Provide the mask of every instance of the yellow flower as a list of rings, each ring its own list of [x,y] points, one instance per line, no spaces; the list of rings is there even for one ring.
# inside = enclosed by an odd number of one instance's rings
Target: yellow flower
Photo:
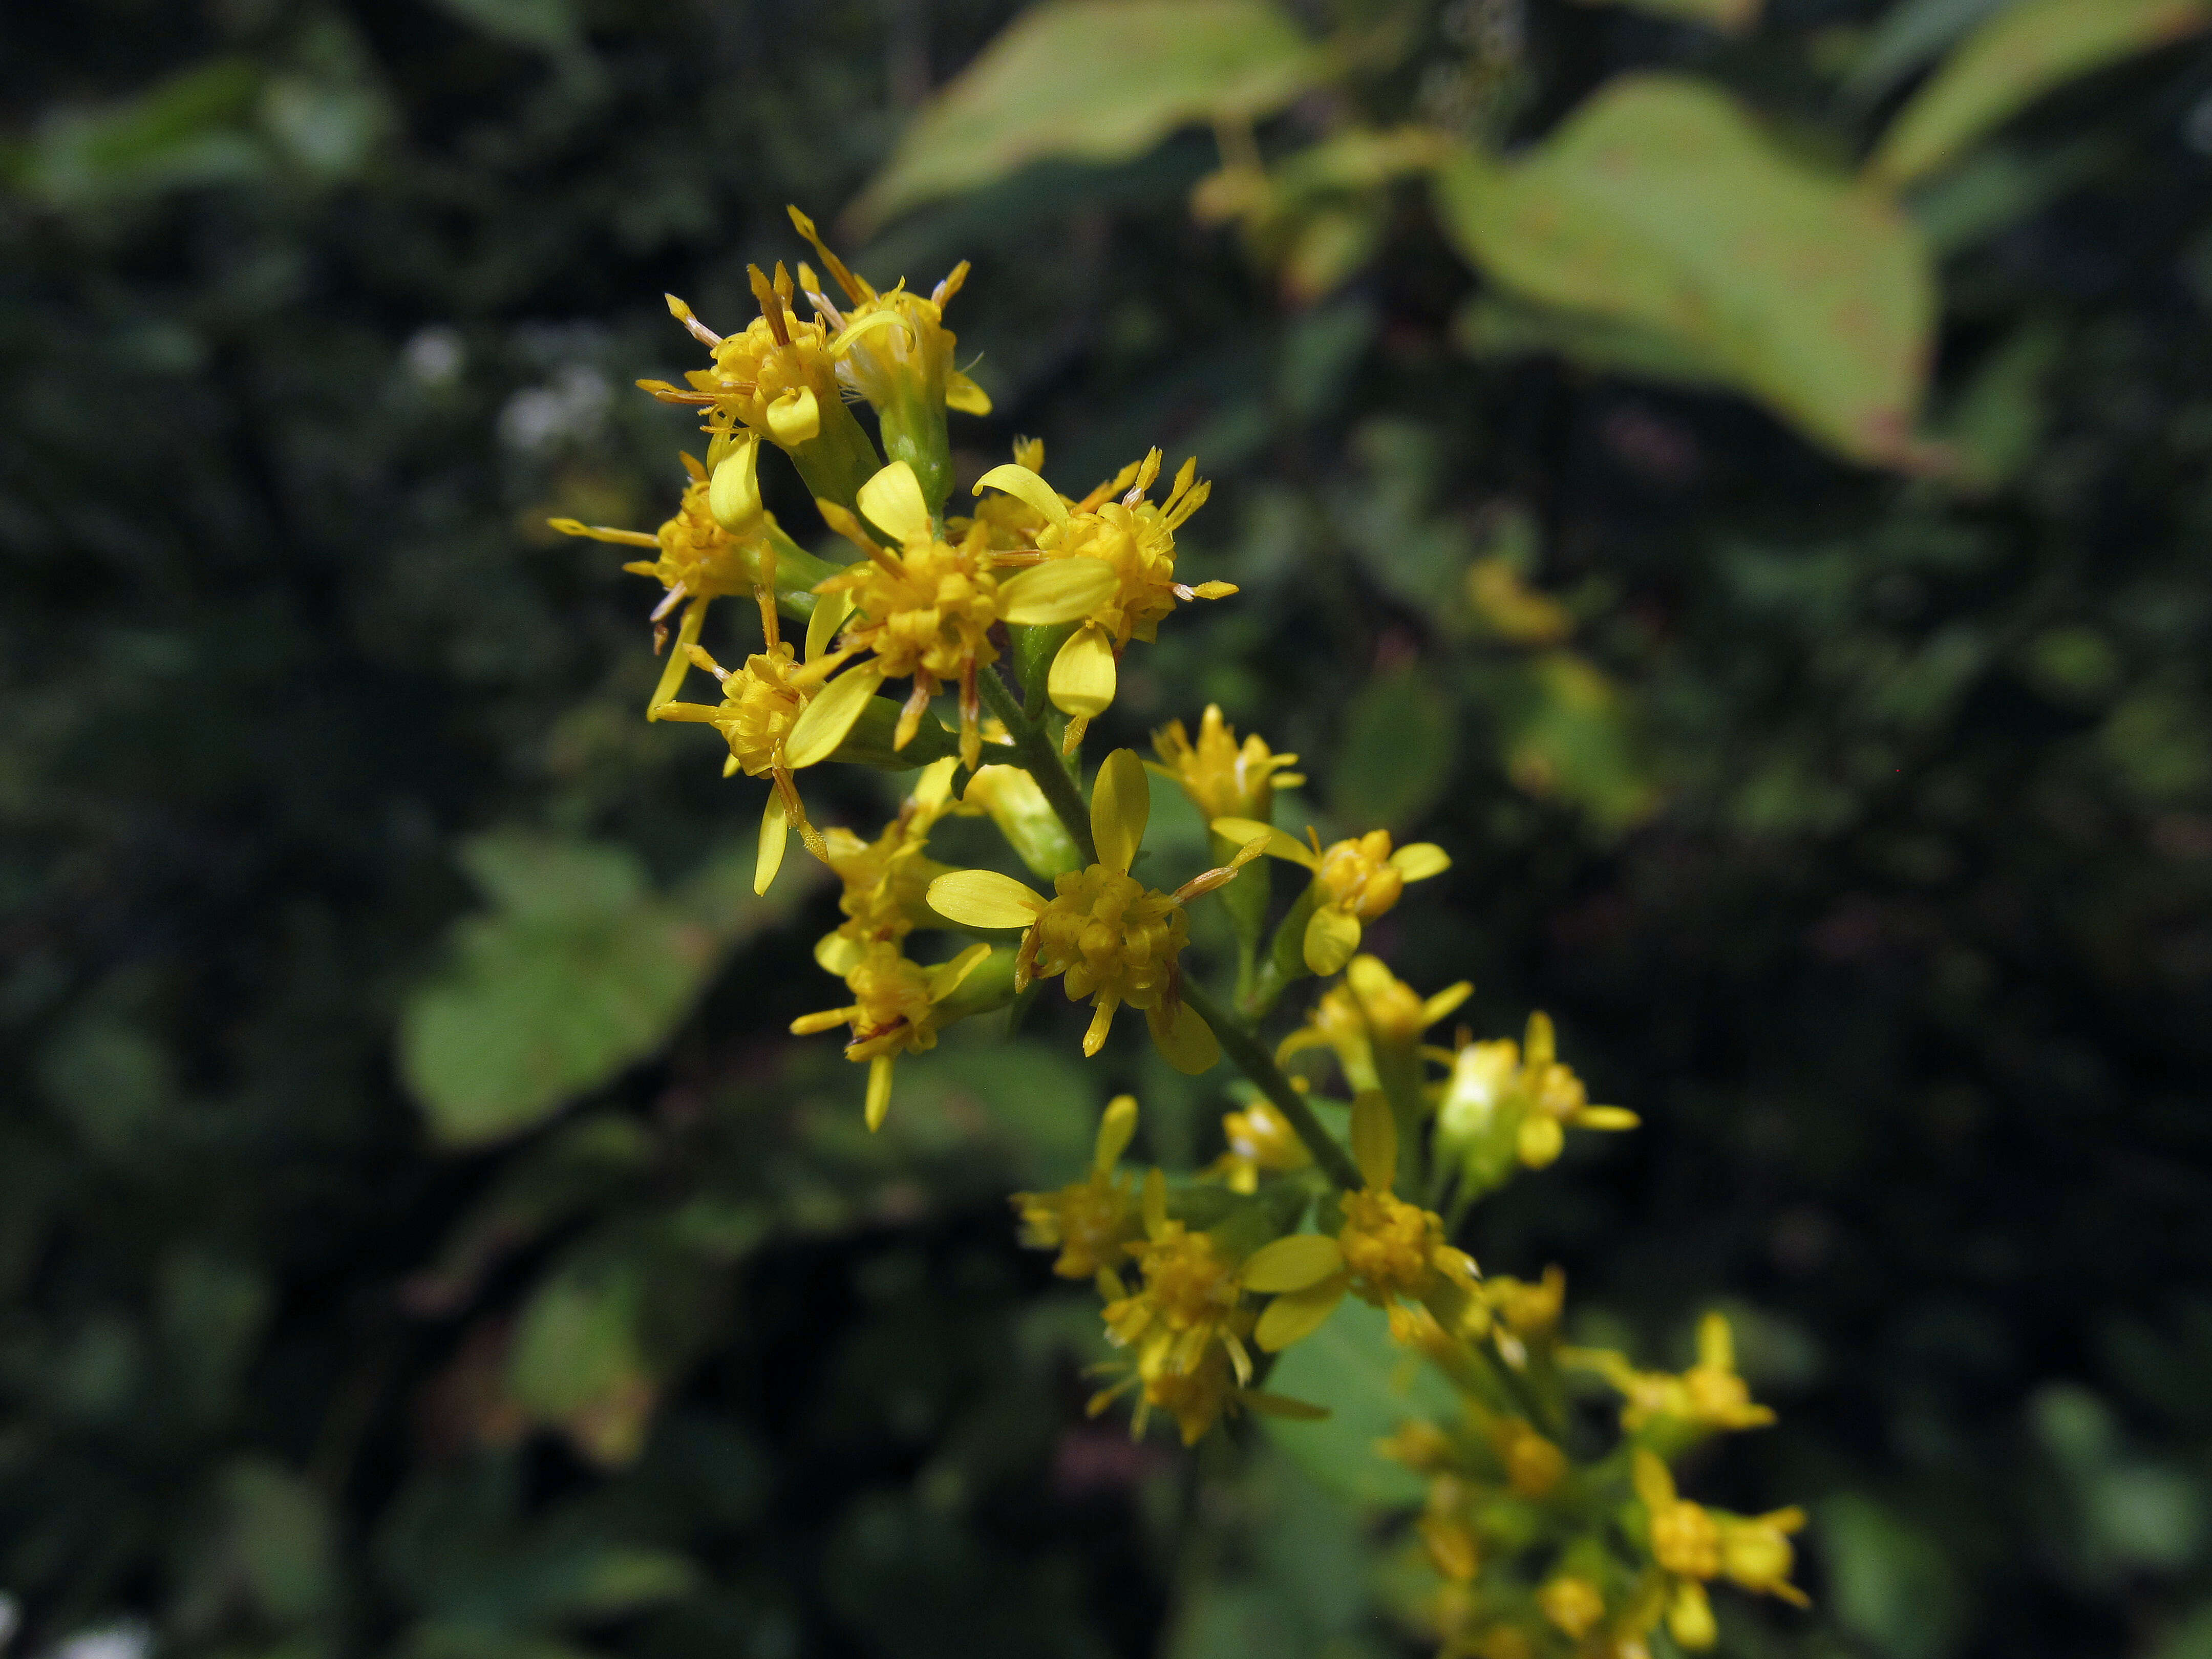
[[[1540,1499],[1556,1486],[1566,1470],[1566,1458],[1560,1447],[1522,1419],[1510,1419],[1500,1421],[1493,1433],[1493,1445],[1506,1472],[1508,1485],[1517,1496]]]
[[[1109,1342],[1135,1352],[1124,1382],[1094,1396],[1088,1408],[1094,1416],[1132,1386],[1140,1389],[1133,1430],[1141,1436],[1152,1408],[1165,1409],[1176,1417],[1185,1444],[1194,1443],[1225,1413],[1242,1406],[1307,1421],[1326,1414],[1315,1407],[1250,1388],[1253,1369],[1248,1343],[1255,1315],[1243,1302],[1239,1271],[1210,1236],[1166,1215],[1165,1181],[1157,1169],[1146,1176],[1141,1202],[1143,1236],[1122,1247],[1136,1261],[1141,1284],[1130,1291],[1110,1269],[1097,1274]]]
[[[823,655],[821,647],[824,629],[809,629],[807,662],[799,667],[793,647],[781,641],[772,586],[757,587],[766,649],[750,656],[735,673],[725,669],[702,647],[686,642],[680,650],[690,662],[711,673],[722,684],[723,700],[719,706],[666,701],[655,712],[661,720],[713,725],[722,734],[731,750],[724,775],[740,770],[749,776],[769,775],[774,785],[763,811],[757,852],[755,891],[765,894],[782,861],[787,829],[794,826],[816,857],[828,858],[828,844],[809,823],[793,781],[793,769],[826,759],[830,749],[810,749],[795,757],[790,752],[790,737],[824,681],[851,654],[844,650]],[[775,555],[767,554],[764,567],[772,583]]]
[[[1164,774],[1172,777],[1207,820],[1232,817],[1266,823],[1271,817],[1273,788],[1304,784],[1304,776],[1282,771],[1297,763],[1296,754],[1275,754],[1257,733],[1248,734],[1240,746],[1218,705],[1208,704],[1201,719],[1198,739],[1193,744],[1181,720],[1175,720],[1152,735]]]
[[[872,653],[837,683],[848,701],[836,705],[842,726],[824,717],[823,729],[833,749],[884,679],[912,678],[914,687],[899,720],[893,746],[904,749],[940,684],[958,688],[963,760],[971,768],[980,763],[981,736],[977,676],[998,659],[989,632],[1000,622],[1030,624],[1065,621],[1079,615],[1112,580],[1111,573],[1095,561],[1069,561],[1000,580],[983,538],[972,532],[957,546],[939,539],[913,468],[902,459],[882,469],[859,489],[860,513],[899,544],[896,554],[876,542],[854,516],[829,501],[817,502],[828,522],[867,555],[848,570],[817,585],[817,596],[849,607],[841,644],[848,651]]]
[[[1258,848],[1247,847],[1231,865],[1207,871],[1170,894],[1148,889],[1128,873],[1149,818],[1149,790],[1144,769],[1133,750],[1109,753],[1097,775],[1091,806],[1091,828],[1100,862],[1054,878],[1054,896],[1048,900],[1021,882],[994,872],[964,869],[937,878],[928,890],[928,902],[939,915],[958,926],[986,929],[1024,928],[1015,973],[1018,988],[1035,979],[1063,975],[1069,1000],[1092,999],[1095,1014],[1082,1045],[1086,1056],[1099,1052],[1121,1005],[1143,1009],[1155,1042],[1172,1064],[1194,1075],[1208,1069],[1218,1058],[1218,1046],[1206,1023],[1181,1001],[1179,957],[1189,937],[1185,902],[1229,881]]]
[[[1343,1221],[1336,1237],[1304,1233],[1280,1238],[1255,1252],[1244,1266],[1247,1287],[1274,1297],[1260,1319],[1255,1339],[1267,1352],[1278,1352],[1318,1329],[1348,1291],[1376,1306],[1388,1306],[1401,1297],[1418,1302],[1448,1286],[1469,1293],[1476,1289],[1475,1264],[1468,1255],[1447,1243],[1443,1221],[1435,1213],[1397,1198],[1390,1190],[1396,1172],[1397,1131],[1389,1107],[1379,1094],[1366,1093],[1354,1100],[1352,1124],[1352,1151],[1365,1185],[1341,1199]]]
[[[1605,1609],[1603,1597],[1597,1587],[1588,1580],[1573,1575],[1563,1575],[1552,1578],[1537,1591],[1537,1605],[1547,1620],[1571,1640],[1579,1641],[1603,1619]]]
[[[926,904],[927,883],[946,868],[925,856],[928,835],[942,817],[965,810],[950,793],[957,761],[949,756],[924,769],[915,787],[895,818],[872,843],[841,827],[826,831],[823,858],[842,882],[840,908],[848,920],[816,943],[815,959],[825,970],[841,976],[857,963],[871,944],[901,940],[917,926],[936,927],[938,920]]]
[[[1035,509],[1044,523],[1035,537],[1035,550],[1047,563],[1085,556],[1103,562],[1114,574],[1114,584],[1084,613],[1083,625],[1059,648],[1048,676],[1048,691],[1054,706],[1073,718],[1066,744],[1072,752],[1088,722],[1112,703],[1117,684],[1116,658],[1133,639],[1149,642],[1177,601],[1224,598],[1238,591],[1232,584],[1213,580],[1192,586],[1176,580],[1174,532],[1207,499],[1211,484],[1194,481],[1194,457],[1178,471],[1164,502],[1156,505],[1145,498],[1160,468],[1161,452],[1155,449],[1072,509],[1038,473],[1016,463],[994,467],[976,482],[975,495],[993,487],[1018,497]]]
[[[1425,1030],[1457,1008],[1473,992],[1471,982],[1462,981],[1425,1000],[1393,975],[1378,957],[1360,955],[1349,963],[1343,982],[1324,993],[1310,1014],[1307,1024],[1286,1036],[1278,1048],[1279,1062],[1308,1048],[1332,1048],[1355,1093],[1382,1087],[1374,1054],[1376,1045],[1403,1050],[1416,1048]]]
[[[1135,1130],[1138,1111],[1135,1097],[1124,1094],[1109,1103],[1097,1132],[1091,1170],[1087,1179],[1048,1193],[1016,1193],[1012,1199],[1023,1223],[1022,1242],[1026,1247],[1059,1249],[1054,1273],[1069,1279],[1089,1279],[1123,1261],[1134,1231],[1131,1182],[1116,1173],[1116,1166]]]
[[[681,647],[697,643],[709,602],[773,584],[763,574],[763,559],[772,572],[774,556],[764,533],[769,520],[759,508],[757,487],[750,491],[750,514],[741,511],[747,503],[729,498],[751,480],[757,446],[749,438],[725,447],[725,454],[708,453],[717,463],[714,477],[729,469],[729,481],[723,485],[724,506],[735,508],[726,526],[715,512],[709,469],[688,453],[680,455],[689,478],[676,514],[651,534],[555,518],[547,522],[565,535],[655,550],[656,558],[627,562],[625,572],[658,578],[666,592],[651,614],[657,653],[667,644],[666,617],[680,604],[686,607],[679,625],[678,647],[647,708],[650,720],[672,696],[689,663]]]
[[[1752,1402],[1746,1383],[1735,1370],[1732,1334],[1724,1316],[1711,1311],[1701,1320],[1698,1334],[1698,1363],[1679,1376],[1669,1373],[1638,1371],[1618,1352],[1601,1350],[1562,1350],[1562,1358],[1602,1374],[1626,1399],[1620,1420],[1624,1429],[1632,1433],[1652,1423],[1670,1420],[1702,1431],[1737,1431],[1764,1426],[1775,1421],[1771,1409]]]
[[[1556,1159],[1562,1149],[1566,1127],[1614,1132],[1637,1127],[1639,1119],[1623,1108],[1589,1104],[1584,1086],[1571,1069],[1556,1060],[1554,1027],[1541,1012],[1530,1015],[1524,1048],[1510,1039],[1463,1042],[1449,1058],[1453,1070],[1438,1102],[1437,1135],[1440,1151],[1496,1176],[1493,1165],[1543,1168]]]
[[[1301,865],[1313,871],[1312,908],[1301,944],[1308,970],[1322,977],[1342,969],[1358,949],[1364,926],[1395,907],[1407,883],[1431,878],[1450,868],[1449,857],[1435,843],[1419,842],[1394,850],[1389,832],[1379,830],[1322,848],[1310,826],[1310,846],[1255,819],[1232,816],[1213,820],[1212,830],[1238,842],[1265,832],[1269,837],[1266,851],[1273,856]]]
[[[1789,1535],[1805,1526],[1805,1513],[1795,1506],[1754,1517],[1717,1515],[1722,1534],[1722,1574],[1736,1584],[1755,1593],[1770,1594],[1801,1607],[1809,1606],[1811,1601],[1800,1588],[1787,1581],[1794,1563],[1794,1551]]]
[[[1653,1563],[1668,1577],[1667,1617],[1670,1634],[1686,1648],[1700,1649],[1711,1646],[1717,1634],[1704,1582],[1721,1575],[1723,1562],[1722,1528],[1715,1516],[1700,1505],[1680,1498],[1666,1464],[1649,1449],[1638,1447],[1634,1453],[1633,1484],[1646,1512]]]
[[[1308,1167],[1312,1157],[1276,1108],[1261,1097],[1240,1111],[1226,1113],[1221,1120],[1228,1149],[1205,1173],[1225,1181],[1232,1191],[1248,1194],[1256,1191],[1261,1170],[1285,1171]]]
[[[879,1127],[889,1106],[895,1058],[901,1053],[925,1051],[935,1046],[939,1028],[949,1020],[943,1005],[992,951],[987,944],[972,946],[945,963],[926,968],[906,958],[896,942],[872,943],[843,977],[855,1000],[852,1005],[800,1017],[789,1027],[794,1035],[810,1035],[848,1024],[853,1035],[846,1048],[847,1060],[870,1065],[865,1116],[871,1131]]]
[[[963,260],[926,297],[899,286],[881,293],[851,270],[825,245],[810,219],[793,206],[788,210],[794,227],[814,247],[847,300],[843,309],[830,299],[811,268],[801,264],[799,279],[817,315],[836,332],[826,345],[840,381],[866,398],[879,416],[887,459],[915,466],[932,509],[942,505],[951,483],[945,415],[948,408],[976,416],[990,413],[991,400],[978,385],[953,364],[957,336],[943,326],[944,308],[963,285],[970,266]]]

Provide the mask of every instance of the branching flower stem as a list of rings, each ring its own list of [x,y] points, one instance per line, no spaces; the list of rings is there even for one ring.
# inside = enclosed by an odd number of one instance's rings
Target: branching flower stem
[[[1061,762],[1041,722],[1030,719],[1001,675],[994,668],[977,675],[977,684],[986,705],[1004,723],[1013,739],[1018,763],[1033,776],[1087,866],[1098,862],[1091,828],[1089,810],[1066,765]]]
[[[1224,1053],[1274,1105],[1326,1175],[1340,1190],[1356,1191],[1364,1182],[1349,1153],[1321,1122],[1304,1097],[1293,1086],[1254,1032],[1193,981],[1186,979],[1182,988],[1182,999],[1212,1029]],[[1039,722],[1030,720],[1001,676],[993,670],[977,677],[983,698],[1013,737],[1016,759],[1035,779],[1086,862],[1097,862],[1087,806]]]

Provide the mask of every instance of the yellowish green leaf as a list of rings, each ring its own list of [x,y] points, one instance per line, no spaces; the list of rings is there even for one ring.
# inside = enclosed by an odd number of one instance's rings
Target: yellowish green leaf
[[[922,202],[979,188],[1036,161],[1054,157],[1106,164],[1133,158],[1188,123],[1255,118],[1282,106],[1320,80],[1323,57],[1282,9],[1265,0],[1060,0],[1025,10],[917,115],[884,168],[854,205],[854,217],[871,225]]]
[[[2028,0],[1987,21],[1966,39],[1892,122],[1868,166],[1870,176],[1893,188],[1909,185],[1938,170],[2046,93],[2065,82],[2197,33],[2212,22],[2212,9],[2199,0]]]
[[[1580,0],[1584,4],[1615,3],[1662,17],[1703,24],[1728,32],[1745,32],[1758,21],[1763,0]]]
[[[1913,435],[1925,388],[1936,296],[1929,258],[1916,228],[1887,195],[1782,150],[1723,92],[1684,76],[1626,76],[1607,85],[1527,156],[1505,163],[1466,150],[1438,170],[1436,195],[1441,220],[1461,249],[1504,289],[1550,308],[1613,324],[1622,338],[1680,341],[1682,360],[1761,401],[1813,437],[1854,459],[1893,465],[1918,462]]]

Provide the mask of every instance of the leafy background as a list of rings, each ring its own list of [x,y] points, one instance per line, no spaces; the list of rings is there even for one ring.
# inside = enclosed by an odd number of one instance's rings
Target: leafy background
[[[793,257],[781,204],[878,210],[860,268],[924,281],[974,258],[954,319],[999,413],[957,428],[974,471],[1030,431],[1078,487],[1157,441],[1222,481],[1188,538],[1189,568],[1243,584],[1131,661],[1109,741],[1215,701],[1310,762],[1314,820],[1419,830],[1457,862],[1378,938],[1416,984],[1472,975],[1485,1035],[1548,1007],[1577,1065],[1647,1127],[1520,1186],[1477,1217],[1473,1247],[1493,1271],[1566,1266],[1587,1332],[1679,1360],[1698,1310],[1724,1305],[1782,1425],[1696,1473],[1699,1493],[1750,1510],[1806,1500],[1814,1613],[1726,1608],[1723,1642],[1745,1655],[2211,1654],[2211,780],[2205,661],[2212,635],[2212,61],[2200,44],[2076,54],[2033,101],[1970,56],[1994,0],[1777,0],[1753,28],[1741,5],[1321,7],[1280,15],[1290,56],[1328,26],[1386,44],[1351,94],[1193,22],[1088,106],[1059,100],[1056,141],[932,98],[1007,24],[1010,7],[960,0],[87,1],[9,15],[0,222],[0,1588],[26,1650],[473,1659],[830,1654],[1379,1655],[1407,1650],[1389,1472],[1364,1444],[1405,1403],[1344,1344],[1334,1431],[1175,1451],[1081,1417],[1095,1317],[1012,1244],[1004,1192],[1069,1176],[1110,1089],[1143,1093],[1152,1157],[1203,1163],[1225,1101],[1121,1042],[1085,1066],[1062,1019],[909,1062],[885,1133],[860,1129],[858,1080],[830,1048],[777,1035],[836,989],[805,961],[829,900],[791,877],[768,905],[745,895],[754,793],[722,780],[700,733],[644,726],[646,594],[544,517],[652,524],[672,500],[684,421],[625,388],[691,361],[658,295],[741,317],[745,261]],[[1710,167],[1649,150],[1722,223],[1784,173],[1834,179],[1869,155],[1890,235],[1926,251],[1852,341],[1896,337],[1882,379],[1795,356],[1818,281],[1774,277],[1713,335],[1710,258],[1638,187],[1588,198],[1590,112],[1690,78],[1662,114],[1733,149]],[[1261,118],[1273,206],[1193,221],[1222,101]],[[1346,100],[1504,137],[1439,167],[1340,137]],[[1556,194],[1626,240],[1619,262],[1515,216]],[[861,822],[890,792],[845,779],[838,812]],[[1938,53],[1954,78],[1892,122]],[[1856,395],[1918,424],[1841,419]]]

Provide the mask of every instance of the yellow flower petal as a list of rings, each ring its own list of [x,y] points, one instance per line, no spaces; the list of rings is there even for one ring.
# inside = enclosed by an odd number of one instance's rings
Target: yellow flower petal
[[[1149,785],[1141,761],[1133,749],[1122,748],[1108,754],[1094,781],[1091,806],[1091,830],[1100,863],[1112,869],[1127,872],[1141,844],[1149,817]]]
[[[860,338],[873,330],[886,326],[897,326],[912,339],[915,331],[895,310],[884,309],[872,312],[854,322],[831,341],[827,349],[832,356],[842,356]]]
[[[754,888],[757,896],[766,894],[778,871],[784,854],[788,825],[782,791],[772,787],[764,809],[757,842]]]
[[[1258,1321],[1254,1335],[1256,1345],[1267,1352],[1278,1352],[1317,1331],[1340,1303],[1346,1286],[1341,1278],[1328,1279],[1312,1288],[1277,1297],[1268,1305]]]
[[[1633,1454],[1632,1476],[1635,1491],[1648,1510],[1656,1512],[1670,1508],[1676,1502],[1676,1488],[1671,1474],[1666,1465],[1656,1455],[1646,1449],[1638,1447]]]
[[[1197,598],[1212,600],[1233,595],[1241,591],[1236,584],[1218,580],[1211,580],[1196,585],[1192,590]]]
[[[1029,468],[1013,464],[1003,464],[988,470],[977,481],[972,492],[979,497],[987,487],[998,489],[1018,497],[1041,513],[1051,525],[1065,524],[1069,516],[1067,507],[1047,481]]]
[[[792,727],[785,744],[786,763],[794,769],[817,764],[836,750],[884,679],[881,671],[865,665],[851,670],[830,683],[804,709]]]
[[[1732,1334],[1727,1318],[1717,1311],[1710,1311],[1701,1318],[1697,1334],[1698,1364],[1703,1369],[1733,1371],[1735,1368],[1734,1347]]]
[[[1391,854],[1389,863],[1407,882],[1422,880],[1441,874],[1450,867],[1449,857],[1438,845],[1422,842],[1401,848]]]
[[[1133,1137],[1138,1121],[1138,1103],[1133,1096],[1124,1094],[1111,1101],[1102,1118],[1094,1148],[1094,1169],[1109,1172],[1116,1166]]]
[[[865,949],[855,940],[842,933],[831,932],[817,941],[814,951],[816,962],[825,971],[841,979],[865,957]]]
[[[1048,687],[1052,702],[1063,713],[1086,720],[1103,712],[1112,702],[1117,685],[1117,670],[1110,638],[1104,629],[1090,623],[1073,634],[1056,653],[1049,672]]]
[[[1617,1132],[1630,1130],[1639,1127],[1640,1119],[1636,1113],[1626,1109],[1611,1106],[1589,1106],[1580,1109],[1571,1120],[1575,1127],[1597,1131]]]
[[[1186,1075],[1201,1075],[1218,1062],[1220,1053],[1217,1039],[1206,1023],[1185,1004],[1178,1003],[1170,1016],[1157,1006],[1146,1011],[1148,1027],[1158,1048],[1172,1066]]]
[[[1028,886],[999,872],[981,870],[961,870],[939,876],[927,888],[928,906],[939,915],[958,926],[983,928],[1028,927],[1048,902]]]
[[[747,534],[758,526],[763,510],[757,475],[757,440],[746,433],[715,469],[708,495],[710,514],[723,530],[733,534]]]
[[[862,515],[902,544],[928,542],[933,537],[930,514],[916,475],[907,461],[892,461],[859,488],[856,502]]]
[[[1389,1191],[1395,1179],[1399,1133],[1387,1098],[1380,1091],[1370,1090],[1357,1096],[1352,1105],[1350,1127],[1353,1157],[1367,1185],[1379,1191]]]
[[[1325,905],[1316,908],[1309,921],[1303,939],[1304,957],[1310,972],[1324,977],[1341,970],[1357,952],[1362,934],[1361,922],[1349,913]]]
[[[805,646],[805,659],[811,664],[819,659],[852,612],[853,608],[849,591],[842,589],[830,594],[817,596],[807,628]]]
[[[1083,556],[1052,560],[1015,575],[1000,586],[1000,611],[1006,623],[1022,626],[1048,625],[1077,620],[1090,614],[1115,594],[1120,580],[1112,568],[1101,560]]]
[[[980,942],[970,946],[946,963],[927,969],[926,975],[929,989],[929,1000],[933,1004],[943,1000],[952,994],[977,967],[992,954],[992,945]]]
[[[1423,1028],[1435,1024],[1458,1008],[1472,994],[1474,988],[1470,981],[1461,981],[1425,1000],[1422,1010]]]
[[[879,1128],[886,1115],[890,1103],[893,1078],[894,1055],[881,1053],[870,1061],[865,1109],[866,1127],[872,1133]]]
[[[1280,1293],[1308,1290],[1342,1268],[1344,1255],[1336,1240],[1323,1234],[1300,1234],[1279,1238],[1258,1250],[1245,1261],[1240,1278],[1244,1289],[1261,1293]]]
[[[1312,868],[1319,862],[1312,849],[1285,832],[1249,818],[1223,817],[1213,820],[1210,826],[1213,833],[1241,844],[1262,837],[1267,838],[1264,850],[1267,854]]]
[[[968,375],[956,369],[948,372],[945,400],[948,410],[975,416],[988,416],[994,405],[988,394]]]
[[[819,435],[821,422],[818,404],[811,388],[801,386],[790,389],[777,398],[769,404],[765,416],[772,435],[778,444],[790,447],[810,441]]]

